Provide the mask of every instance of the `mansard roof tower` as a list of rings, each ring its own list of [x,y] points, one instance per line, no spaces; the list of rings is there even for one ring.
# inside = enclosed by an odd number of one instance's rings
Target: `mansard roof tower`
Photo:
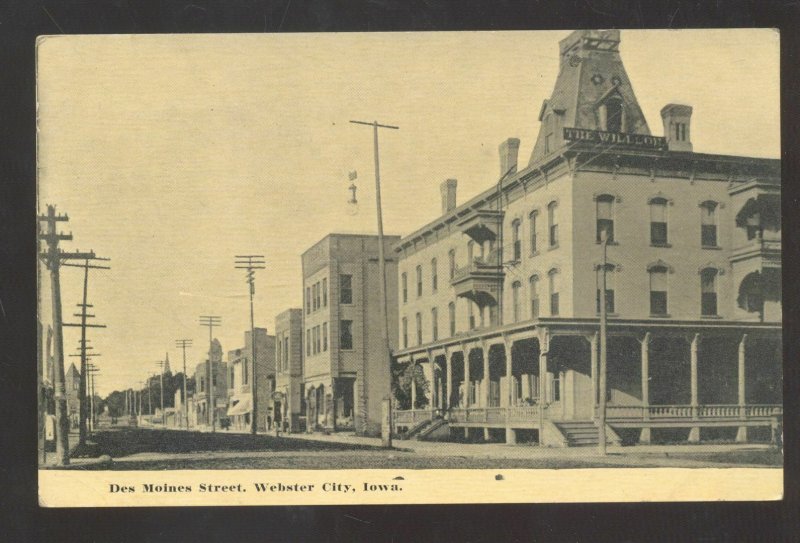
[[[540,131],[529,161],[529,165],[551,154],[564,143],[563,128],[577,128],[629,134],[652,135],[635,95],[619,53],[620,30],[577,30],[560,42],[560,68],[551,98],[544,101],[539,113]]]

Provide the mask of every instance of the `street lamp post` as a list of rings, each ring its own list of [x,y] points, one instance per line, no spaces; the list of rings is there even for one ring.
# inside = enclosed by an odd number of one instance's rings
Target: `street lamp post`
[[[388,412],[389,425],[388,429],[384,429],[382,442],[383,446],[388,448],[392,447],[391,423],[392,419],[391,406],[391,352],[389,342],[387,299],[386,270],[384,248],[380,181],[378,128],[399,129],[397,126],[383,125],[375,121],[371,123],[351,120],[350,123],[373,126],[376,198],[378,238],[378,251],[380,282],[380,297],[382,328],[382,340],[383,354],[387,365],[389,402],[387,402],[389,413]],[[366,379],[365,370],[362,374],[362,380]],[[366,416],[366,413],[362,413],[362,418]],[[363,368],[366,369],[366,361]],[[362,422],[366,427],[366,421]],[[366,391],[366,381],[364,385]]]

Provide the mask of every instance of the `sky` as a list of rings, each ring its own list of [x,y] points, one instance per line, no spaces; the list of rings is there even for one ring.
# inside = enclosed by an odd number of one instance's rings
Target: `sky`
[[[384,233],[406,236],[440,214],[440,182],[456,177],[460,204],[495,183],[500,175],[498,145],[508,137],[521,138],[520,163],[526,164],[538,132],[537,117],[542,101],[550,96],[558,70],[558,43],[569,31],[530,32],[472,32],[305,34],[54,36],[40,40],[37,50],[38,147],[38,205],[54,204],[71,219],[59,226],[75,235],[63,250],[89,250],[110,259],[111,269],[90,272],[88,300],[104,329],[89,330],[98,368],[97,390],[102,395],[143,382],[168,352],[173,371],[182,370],[182,352],[174,346],[177,338],[194,339],[186,359],[189,373],[208,351],[208,329],[200,326],[199,315],[220,315],[223,325],[214,331],[225,352],[242,346],[250,315],[244,272],[233,267],[236,254],[264,254],[268,267],[256,274],[255,321],[273,333],[275,314],[302,304],[301,253],[330,232],[376,233],[372,128],[348,123],[357,120],[400,126],[379,133]],[[705,30],[622,31],[621,56],[653,135],[663,135],[659,110],[671,102],[693,105],[692,136],[695,152],[779,158],[779,36],[771,29]],[[62,313],[70,319],[82,297],[82,270],[62,268]],[[40,311],[43,323],[51,322],[49,283],[44,273]],[[64,355],[77,353],[79,328],[65,329]],[[349,205],[348,172],[357,171],[357,206]]]

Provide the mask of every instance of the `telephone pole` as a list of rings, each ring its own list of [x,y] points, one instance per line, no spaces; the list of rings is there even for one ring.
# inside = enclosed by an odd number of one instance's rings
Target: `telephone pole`
[[[96,413],[95,390],[96,375],[101,371],[91,363],[87,363],[87,368],[90,399],[89,406],[90,404],[90,415],[89,420],[90,434],[93,433],[96,428]]]
[[[607,256],[608,232],[604,229],[601,233],[602,256],[601,273],[601,280],[599,301],[600,305],[600,338],[599,375],[598,384],[599,391],[598,428],[599,432],[598,453],[603,456],[607,455],[606,446],[606,409],[607,385],[606,381],[607,375],[607,308],[606,304],[607,274]]]
[[[90,359],[97,357],[102,356],[100,353],[86,352],[94,349],[86,344],[90,341],[88,340],[79,341],[79,353],[69,355],[69,357],[80,357],[82,368],[80,381],[83,382],[83,387],[79,386],[79,414],[81,419],[79,425],[83,427],[83,439],[78,442],[84,445],[87,432],[86,421],[89,413],[88,402],[90,398],[89,392],[88,381],[90,377],[89,367],[96,367],[90,364]]]
[[[164,399],[163,392],[164,394],[163,383],[163,377],[164,373],[165,361],[157,361],[156,365],[160,367],[160,400],[161,410],[162,424],[165,424]]]
[[[73,234],[57,233],[57,223],[69,221],[68,215],[57,215],[55,206],[47,205],[47,215],[41,215],[37,216],[38,222],[46,222],[46,230],[39,233],[39,238],[47,243],[47,250],[39,255],[46,265],[50,272],[53,321],[54,365],[54,392],[56,407],[56,446],[57,464],[61,466],[69,464],[69,423],[65,385],[62,314],[59,272],[62,260],[94,258],[94,252],[83,253],[79,252],[67,253],[59,249],[59,242],[72,240]]]
[[[382,356],[385,356],[385,364],[387,365],[389,402],[388,407],[389,429],[383,437],[382,444],[388,448],[392,448],[391,423],[392,418],[391,407],[391,352],[389,342],[389,332],[387,302],[386,269],[385,262],[383,232],[379,159],[378,128],[392,129],[396,130],[400,127],[380,124],[376,120],[371,123],[351,120],[350,123],[371,126],[373,127],[375,173],[378,241],[378,251],[380,282],[380,297],[382,328]],[[362,431],[366,431],[367,403],[367,388],[366,384],[367,378],[366,372],[367,368],[366,357],[362,366],[361,385],[361,397],[360,401],[362,414]]]
[[[87,303],[88,281],[89,269],[110,269],[110,266],[94,265],[90,265],[90,260],[98,260],[107,261],[111,259],[95,257],[85,259],[83,264],[64,263],[63,266],[79,267],[84,269],[83,294],[82,303],[76,305],[81,308],[81,313],[76,313],[72,315],[81,318],[80,324],[64,323],[64,326],[80,326],[81,330],[81,337],[80,341],[81,349],[81,354],[79,390],[79,421],[79,443],[84,446],[86,435],[86,422],[85,424],[87,406],[84,400],[86,391],[86,379],[87,357],[85,356],[86,346],[86,329],[91,327],[94,328],[105,328],[105,325],[93,324],[87,324],[87,319],[96,317],[87,313],[88,308],[93,307],[92,305]]]
[[[264,255],[236,255],[235,268],[247,270],[246,279],[249,284],[250,316],[251,328],[251,364],[252,368],[250,381],[252,412],[250,433],[255,435],[257,431],[257,388],[256,343],[254,321],[254,310],[253,299],[255,291],[255,270],[260,269],[265,269]],[[275,419],[278,414],[274,414]]]
[[[209,348],[207,366],[208,406],[209,404],[208,415],[208,422],[211,427],[212,433],[215,432],[216,410],[214,403],[215,402],[214,393],[214,378],[212,353],[213,347],[213,327],[221,325],[222,320],[221,316],[203,315],[200,318],[200,325],[209,327]]]
[[[182,405],[184,427],[188,430],[188,407],[187,384],[186,355],[186,348],[192,346],[192,339],[178,339],[176,342],[176,347],[180,347],[183,352],[183,400]]]

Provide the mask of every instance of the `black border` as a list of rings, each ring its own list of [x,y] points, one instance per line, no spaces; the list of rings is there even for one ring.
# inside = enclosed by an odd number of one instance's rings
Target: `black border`
[[[800,531],[797,434],[798,334],[798,273],[798,158],[791,150],[800,143],[798,124],[800,2],[763,1],[647,1],[535,0],[525,3],[508,0],[447,2],[443,0],[277,0],[168,0],[141,2],[130,0],[14,0],[0,9],[0,188],[0,303],[0,346],[0,399],[2,403],[0,483],[1,538],[10,541],[153,541],[304,540],[559,541],[794,541]],[[784,502],[745,503],[492,505],[488,506],[414,506],[83,509],[57,510],[39,509],[36,504],[35,373],[35,193],[35,37],[40,34],[123,33],[475,30],[605,28],[668,28],[739,27],[777,27],[781,29],[783,210],[784,216],[784,369],[785,435],[785,498]],[[732,92],[736,89],[709,89],[713,92]]]

